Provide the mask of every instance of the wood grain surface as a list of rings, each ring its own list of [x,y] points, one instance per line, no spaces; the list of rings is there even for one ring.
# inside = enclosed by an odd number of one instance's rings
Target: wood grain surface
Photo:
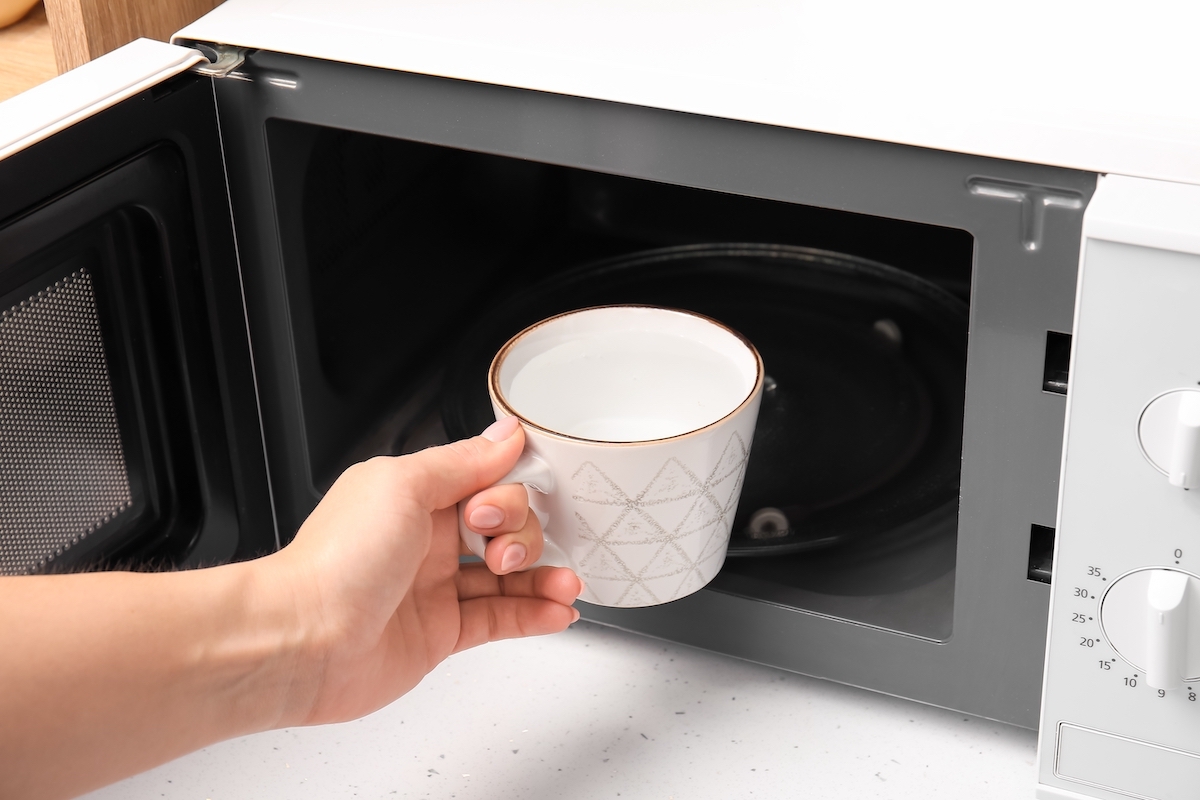
[[[20,21],[9,27],[0,30],[0,102],[51,78],[58,74],[50,29],[44,7],[40,3]]]
[[[218,5],[221,0],[45,0],[52,33],[54,53],[60,71],[66,71],[108,52],[136,38],[143,37],[167,41],[173,33]]]

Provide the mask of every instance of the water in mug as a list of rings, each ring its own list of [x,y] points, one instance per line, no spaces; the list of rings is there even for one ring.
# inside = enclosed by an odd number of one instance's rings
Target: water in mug
[[[637,331],[594,333],[583,338],[564,341],[535,356],[515,374],[506,398],[523,417],[546,429],[590,440],[627,442],[660,439],[697,430],[722,418],[737,408],[752,390],[755,376],[749,376],[728,357],[697,341],[669,333]]]

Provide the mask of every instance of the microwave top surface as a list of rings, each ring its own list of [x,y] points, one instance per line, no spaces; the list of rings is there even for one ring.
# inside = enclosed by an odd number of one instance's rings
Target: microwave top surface
[[[924,0],[915,4],[786,2],[754,0],[732,4],[704,0],[681,5],[665,0],[509,0],[505,3],[369,0],[230,0],[176,34],[175,41],[217,43],[404,71],[1097,172],[1200,184],[1200,96],[1192,86],[1197,69],[1193,33],[1200,25],[1200,5],[1162,2],[1139,6],[1136,14],[1116,4],[1012,2],[990,8]]]

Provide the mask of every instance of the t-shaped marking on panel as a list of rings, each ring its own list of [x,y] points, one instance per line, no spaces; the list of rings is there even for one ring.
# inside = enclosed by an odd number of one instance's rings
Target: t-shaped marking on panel
[[[1023,246],[1031,252],[1041,249],[1044,232],[1046,208],[1051,207],[1078,209],[1083,208],[1083,196],[1073,190],[985,178],[973,177],[967,180],[968,189],[974,195],[1018,202],[1021,206],[1021,216],[1020,235]]]

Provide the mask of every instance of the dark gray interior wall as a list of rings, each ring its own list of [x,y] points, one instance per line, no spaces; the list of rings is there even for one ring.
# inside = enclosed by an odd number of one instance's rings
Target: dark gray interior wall
[[[266,119],[282,118],[712,190],[960,228],[976,239],[953,635],[941,644],[709,591],[665,607],[631,611],[588,609],[593,619],[773,665],[1033,727],[1038,710],[1048,587],[1026,580],[1030,524],[1054,524],[1064,398],[1041,391],[1046,331],[1070,331],[1081,221],[1096,180],[1091,174],[548,94],[260,53],[252,56],[240,74],[216,81],[274,487],[282,532],[286,538],[319,497],[309,472],[293,337],[307,335],[290,320],[288,277],[281,254],[265,132]]]

